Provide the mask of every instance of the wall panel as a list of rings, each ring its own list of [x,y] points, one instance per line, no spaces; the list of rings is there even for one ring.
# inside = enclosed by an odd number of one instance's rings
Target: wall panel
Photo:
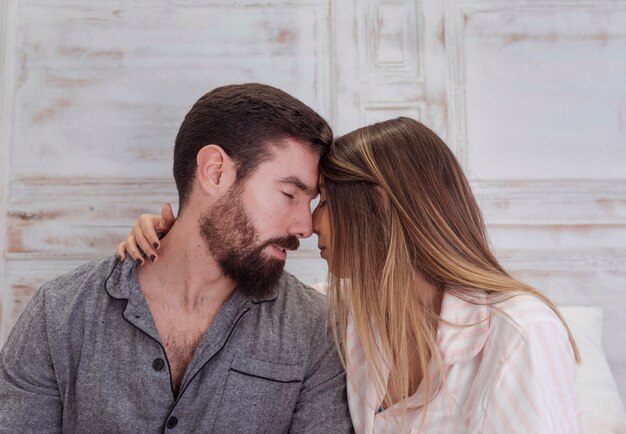
[[[323,4],[298,6],[286,4],[241,7],[157,5],[150,7],[110,5],[103,3],[79,7],[53,4],[25,6],[19,8],[17,37],[19,58],[16,89],[16,142],[21,144],[13,148],[12,175],[13,179],[86,177],[169,178],[172,146],[180,121],[196,99],[209,90],[220,85],[254,80],[278,85],[328,115],[329,49],[327,12]]]
[[[622,396],[626,396],[626,352],[622,347],[626,298],[626,174],[624,170],[626,133],[622,120],[624,114],[626,63],[625,2],[541,1],[508,3],[499,1],[459,0],[448,2],[446,12],[446,37],[450,78],[451,138],[470,176],[485,214],[492,243],[502,260],[515,275],[545,291],[559,304],[577,304],[601,306],[605,313],[604,332],[605,348]]]
[[[410,116],[422,120],[444,137],[448,134],[444,43],[442,35],[443,18],[442,2],[399,0],[374,0],[360,1],[335,2],[335,57],[336,61],[335,92],[335,126],[338,133],[342,134],[366,124],[399,116]]]
[[[622,2],[597,3],[577,2],[566,4],[548,2],[502,6],[499,2],[490,7],[489,2],[461,2],[451,23],[456,41],[457,69],[453,71],[461,100],[458,104],[462,109],[458,123],[469,165],[475,178],[483,179],[626,179],[623,162],[626,158],[626,149],[623,145],[626,132],[626,90],[623,85],[626,68],[626,5]]]

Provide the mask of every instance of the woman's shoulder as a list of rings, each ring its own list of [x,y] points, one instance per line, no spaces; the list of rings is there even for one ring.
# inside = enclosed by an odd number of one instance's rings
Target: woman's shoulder
[[[498,325],[511,327],[521,333],[538,326],[556,325],[558,327],[563,327],[561,320],[552,308],[542,300],[536,296],[531,294],[519,294],[505,297],[503,300],[496,300],[490,306],[490,315],[492,325],[497,326]]]
[[[504,363],[516,363],[515,360],[539,360],[556,358],[561,360],[568,359],[574,360],[567,330],[559,317],[548,304],[534,295],[528,294],[522,294],[497,302],[490,306],[490,325],[489,338],[485,348],[485,357],[493,356]]]

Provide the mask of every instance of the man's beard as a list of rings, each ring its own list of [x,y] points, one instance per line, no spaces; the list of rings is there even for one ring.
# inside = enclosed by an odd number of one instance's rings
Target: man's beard
[[[275,245],[285,249],[294,250],[299,247],[299,240],[296,236],[278,237],[260,243],[257,231],[245,210],[241,198],[241,189],[237,186],[233,186],[230,193],[221,198],[212,209],[201,217],[199,222],[201,235],[207,247],[213,255],[225,276],[236,282],[239,290],[246,295],[261,298],[271,294],[276,286],[283,272],[285,261],[274,257],[268,257],[263,251],[268,245]]]

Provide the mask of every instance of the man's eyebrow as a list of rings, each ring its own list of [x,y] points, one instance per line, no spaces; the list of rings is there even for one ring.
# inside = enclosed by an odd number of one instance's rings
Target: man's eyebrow
[[[290,184],[294,186],[302,191],[306,194],[310,196],[318,196],[319,192],[317,187],[310,187],[299,178],[296,176],[288,176],[290,177],[285,177],[278,180],[279,182],[284,183]]]

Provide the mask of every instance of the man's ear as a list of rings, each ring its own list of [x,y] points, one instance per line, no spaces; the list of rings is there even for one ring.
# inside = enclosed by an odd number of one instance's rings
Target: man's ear
[[[196,158],[197,164],[197,180],[200,188],[207,194],[214,196],[219,196],[228,190],[234,183],[236,179],[236,166],[234,162],[219,145],[210,144],[203,147],[198,153]]]

